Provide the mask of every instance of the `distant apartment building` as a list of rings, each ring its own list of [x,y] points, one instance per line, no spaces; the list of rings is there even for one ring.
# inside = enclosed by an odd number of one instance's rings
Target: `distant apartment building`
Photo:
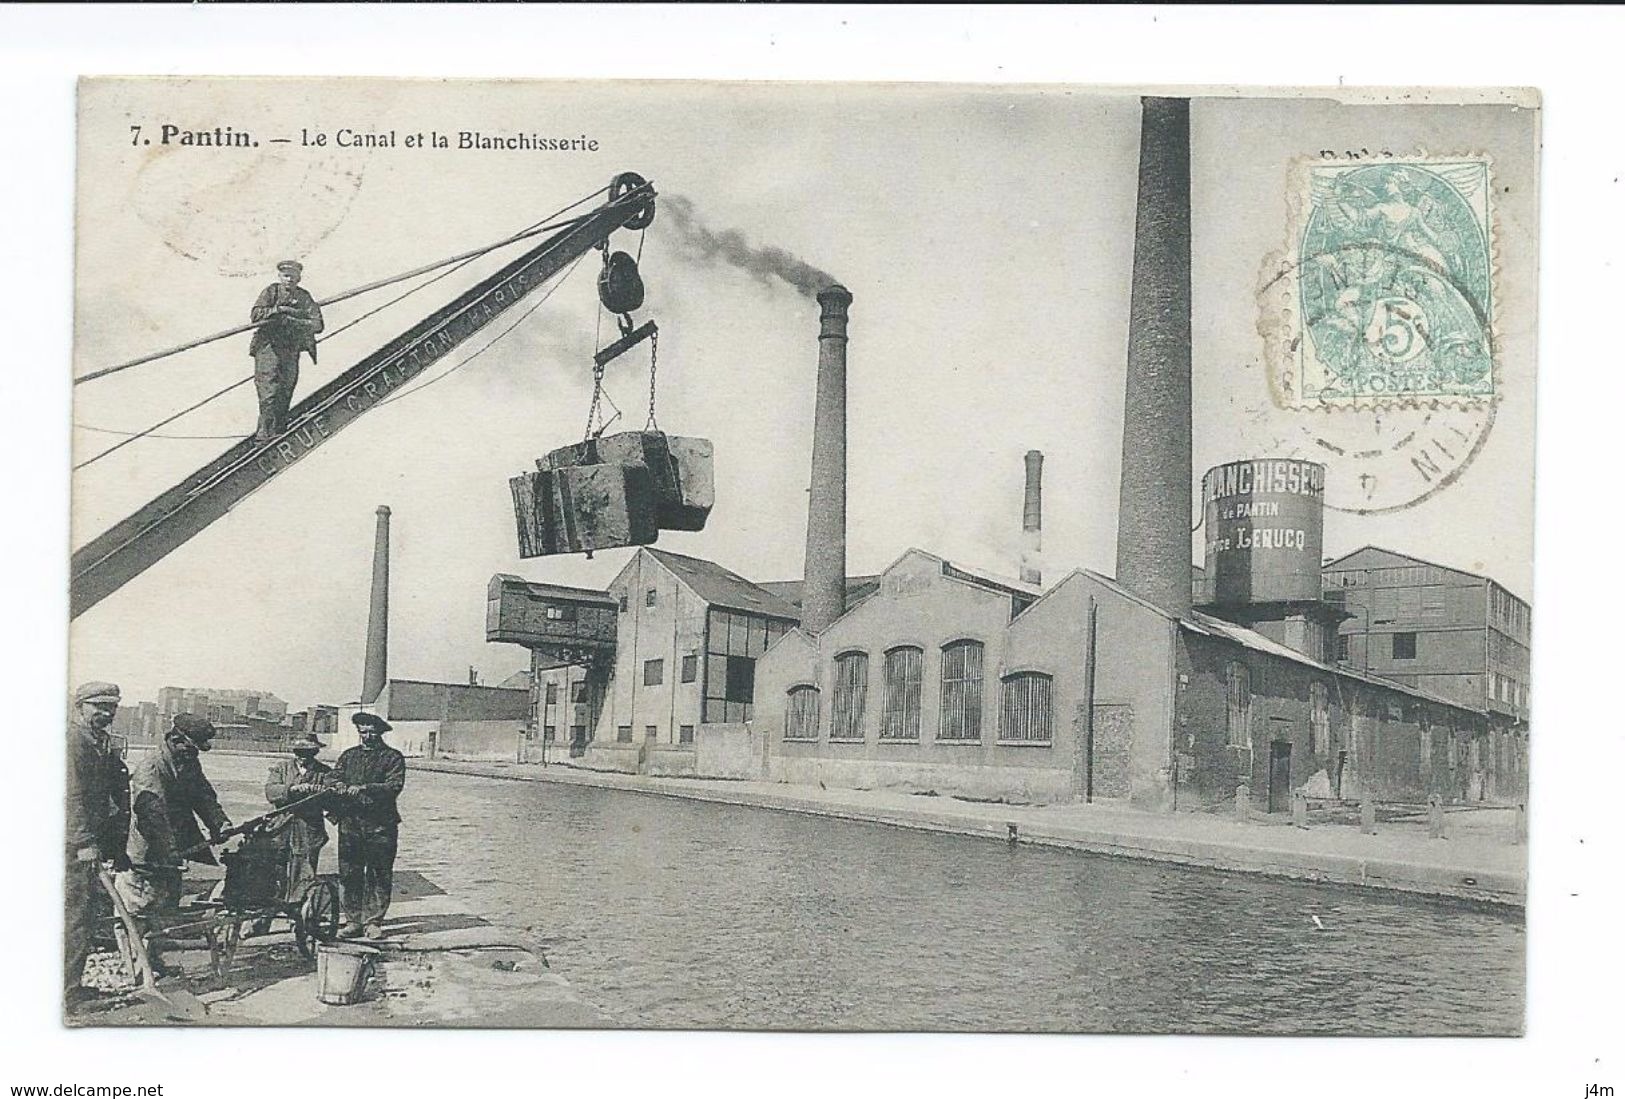
[[[166,726],[177,713],[189,713],[205,717],[216,724],[233,723],[236,719],[253,718],[278,724],[284,724],[288,711],[288,704],[272,692],[235,689],[165,687],[160,690],[157,705],[158,712]]]
[[[1490,578],[1370,545],[1323,565],[1324,598],[1349,613],[1338,630],[1336,662],[1393,680],[1486,712],[1497,726],[1524,731],[1529,716],[1531,606]]]

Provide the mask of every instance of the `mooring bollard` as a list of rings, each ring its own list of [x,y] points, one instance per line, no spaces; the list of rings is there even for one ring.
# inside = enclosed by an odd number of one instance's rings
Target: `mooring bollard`
[[[1308,808],[1307,797],[1302,791],[1295,791],[1292,796],[1292,802],[1291,809],[1293,826],[1302,829],[1308,829]]]
[[[1361,828],[1364,833],[1373,835],[1377,834],[1376,819],[1376,804],[1373,798],[1368,795],[1361,800]]]
[[[1235,808],[1237,816],[1244,819],[1248,817],[1251,811],[1250,787],[1246,783],[1242,783],[1237,786],[1235,797]]]
[[[1428,814],[1430,839],[1445,839],[1445,830],[1444,809],[1442,799],[1439,794],[1435,793],[1429,796],[1428,805]]]

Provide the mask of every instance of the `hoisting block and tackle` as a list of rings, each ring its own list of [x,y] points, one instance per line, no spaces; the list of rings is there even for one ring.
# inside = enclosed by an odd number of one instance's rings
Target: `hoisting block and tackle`
[[[511,479],[520,557],[527,558],[655,543],[661,530],[702,531],[714,503],[713,447],[708,439],[668,435],[659,429],[656,414],[659,327],[651,320],[637,325],[631,314],[643,305],[645,289],[636,258],[625,251],[610,251],[607,237],[597,245],[604,258],[597,286],[603,310],[615,316],[621,336],[593,355],[594,388],[583,441],[551,450],[536,461],[537,469]],[[645,341],[650,344],[650,389],[648,418],[644,430],[607,434],[602,409],[605,366]],[[642,179],[629,172],[618,178],[610,194],[623,187],[629,192],[643,185]],[[645,213],[624,226],[641,231],[654,219],[652,202]]]

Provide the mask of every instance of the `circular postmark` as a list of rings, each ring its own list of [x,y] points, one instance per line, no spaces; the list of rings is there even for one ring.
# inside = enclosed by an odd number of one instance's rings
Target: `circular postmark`
[[[1332,510],[1365,515],[1389,513],[1411,508],[1453,484],[1470,466],[1488,438],[1495,419],[1495,402],[1462,407],[1439,404],[1429,407],[1386,405],[1357,409],[1299,410],[1264,402],[1253,415],[1246,429],[1249,445],[1259,452],[1315,461],[1326,465],[1325,505]]]
[[[290,144],[271,144],[236,155],[200,156],[189,150],[153,147],[139,169],[132,192],[133,211],[169,249],[188,259],[208,264],[221,275],[232,277],[265,274],[278,259],[306,257],[342,223],[360,189],[363,175],[359,163]]]
[[[1381,514],[1413,507],[1456,482],[1482,448],[1495,421],[1497,352],[1492,315],[1493,268],[1488,231],[1487,164],[1456,160],[1445,162],[1314,164],[1300,174],[1292,253],[1266,258],[1259,284],[1259,331],[1264,347],[1262,390],[1251,414],[1254,445],[1326,464],[1326,507],[1355,514]]]

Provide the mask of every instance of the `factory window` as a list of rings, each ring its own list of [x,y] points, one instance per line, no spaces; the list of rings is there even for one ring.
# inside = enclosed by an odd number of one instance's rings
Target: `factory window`
[[[693,683],[697,677],[697,655],[689,654],[682,657],[681,670],[681,683]]]
[[[866,705],[868,655],[863,652],[846,652],[837,656],[835,662],[835,690],[833,706],[831,738],[835,740],[861,740],[865,737],[863,724]]]
[[[550,724],[543,727],[543,738],[544,742],[551,742],[555,740],[556,736],[556,726]]]
[[[1392,658],[1397,660],[1402,659],[1415,659],[1417,654],[1417,636],[1415,632],[1400,632],[1392,635]]]
[[[1317,682],[1310,685],[1311,721],[1316,756],[1322,759],[1330,758],[1330,714],[1328,692],[1325,684]]]
[[[572,685],[571,695],[573,704],[585,704],[588,700],[588,684],[586,680],[580,680]]]
[[[643,667],[643,685],[648,686],[662,685],[663,681],[663,658],[645,660]]]
[[[657,739],[658,735],[658,727],[655,725],[645,725],[645,739],[648,741],[653,741]]]
[[[571,736],[574,743],[583,745],[587,742],[586,725],[571,725]]]
[[[629,609],[629,598],[627,594],[623,593],[619,596],[619,611],[623,613]]]
[[[1342,663],[1351,662],[1351,635],[1342,634],[1337,637],[1336,646],[1336,661]]]
[[[899,740],[919,740],[923,651],[917,647],[905,646],[890,650],[885,654],[884,663],[885,698],[880,736],[884,739]]]
[[[704,677],[702,722],[737,722],[750,721],[754,694],[754,670],[756,658],[789,627],[785,624],[754,615],[713,607],[709,612]]]
[[[652,607],[656,606],[657,600],[657,590],[654,588],[648,588],[645,594],[645,607]]]
[[[1447,762],[1448,770],[1453,773],[1457,770],[1459,758],[1459,748],[1458,739],[1452,729],[1448,737],[1447,746]]]
[[[1241,662],[1231,662],[1227,668],[1227,735],[1229,745],[1239,747],[1251,747],[1251,730],[1250,725],[1252,692],[1249,667]]]
[[[572,605],[562,604],[551,604],[546,607],[546,618],[550,621],[573,622],[577,620],[577,609]]]
[[[1019,673],[1003,678],[998,740],[1031,743],[1049,743],[1052,738],[1052,681],[1050,676],[1037,673]]]
[[[979,741],[981,734],[983,662],[983,644],[973,640],[961,640],[943,648],[941,682],[941,710],[938,740]]]
[[[689,724],[684,724],[679,726],[679,744],[693,744],[695,737],[695,729],[693,725]]]
[[[628,724],[618,726],[617,731],[617,741],[621,743],[632,743],[632,726]]]
[[[545,703],[549,705],[557,704],[558,699],[558,683],[548,683],[545,687]]]
[[[819,711],[819,690],[811,685],[799,685],[789,690],[784,736],[785,740],[816,740],[818,733]]]

